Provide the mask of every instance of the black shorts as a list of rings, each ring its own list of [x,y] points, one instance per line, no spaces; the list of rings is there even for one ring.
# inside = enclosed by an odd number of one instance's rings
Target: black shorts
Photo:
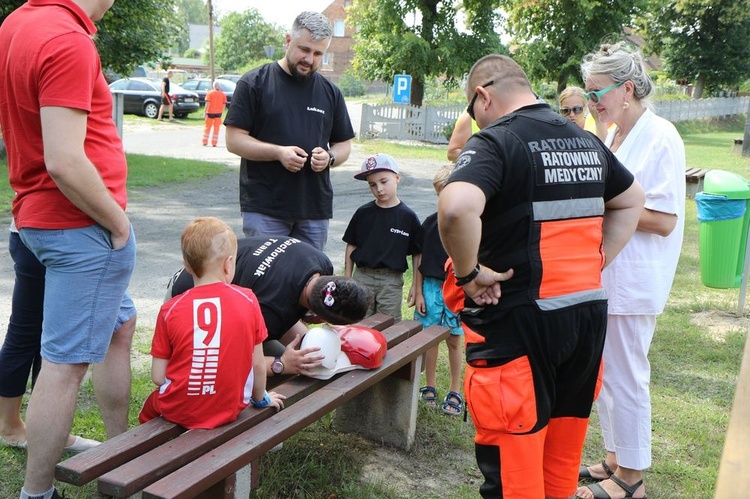
[[[172,100],[170,97],[166,96],[162,96],[162,105],[172,105]]]

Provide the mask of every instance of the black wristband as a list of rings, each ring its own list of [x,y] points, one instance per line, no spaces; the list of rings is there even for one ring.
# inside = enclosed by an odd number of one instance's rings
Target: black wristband
[[[456,278],[456,286],[461,287],[469,283],[475,279],[478,275],[480,271],[480,266],[478,262],[474,269],[467,275],[463,277],[459,277],[455,275],[455,270],[454,275]]]
[[[331,149],[328,149],[327,152],[329,156],[329,162],[328,166],[331,167],[333,167],[335,161],[335,157]]]

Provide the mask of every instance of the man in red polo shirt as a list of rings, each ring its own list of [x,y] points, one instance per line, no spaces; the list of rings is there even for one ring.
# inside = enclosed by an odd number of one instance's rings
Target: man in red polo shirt
[[[122,146],[112,119],[112,101],[93,39],[96,29],[93,22],[101,19],[115,0],[31,0],[8,16],[0,28],[0,122],[8,150],[9,182],[16,193],[12,213],[22,241],[46,267],[43,329],[41,349],[43,364],[27,410],[28,459],[21,499],[59,497],[53,487],[54,467],[62,454],[74,414],[78,389],[89,364],[94,364],[97,393],[108,437],[126,431],[130,384],[129,351],[137,313],[127,290],[135,261],[136,243],[129,220],[125,213],[127,166]]]

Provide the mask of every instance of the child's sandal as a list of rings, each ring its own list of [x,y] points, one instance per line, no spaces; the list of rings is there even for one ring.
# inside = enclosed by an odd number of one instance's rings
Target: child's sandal
[[[437,407],[437,393],[435,387],[429,386],[425,386],[420,388],[419,392],[421,401],[426,405],[430,407]]]
[[[453,416],[458,416],[462,414],[463,410],[463,406],[464,402],[460,394],[454,391],[449,391],[446,396],[442,405],[442,413]]]

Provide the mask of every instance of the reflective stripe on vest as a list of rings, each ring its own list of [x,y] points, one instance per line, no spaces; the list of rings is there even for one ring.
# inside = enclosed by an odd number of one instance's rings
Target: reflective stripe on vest
[[[602,198],[584,198],[580,199],[547,201],[537,201],[533,203],[533,217],[535,221],[540,222],[550,220],[603,216],[604,212],[604,202]]]
[[[549,311],[560,309],[578,304],[608,299],[605,289],[595,289],[546,299],[537,299],[536,303],[540,310]]]

